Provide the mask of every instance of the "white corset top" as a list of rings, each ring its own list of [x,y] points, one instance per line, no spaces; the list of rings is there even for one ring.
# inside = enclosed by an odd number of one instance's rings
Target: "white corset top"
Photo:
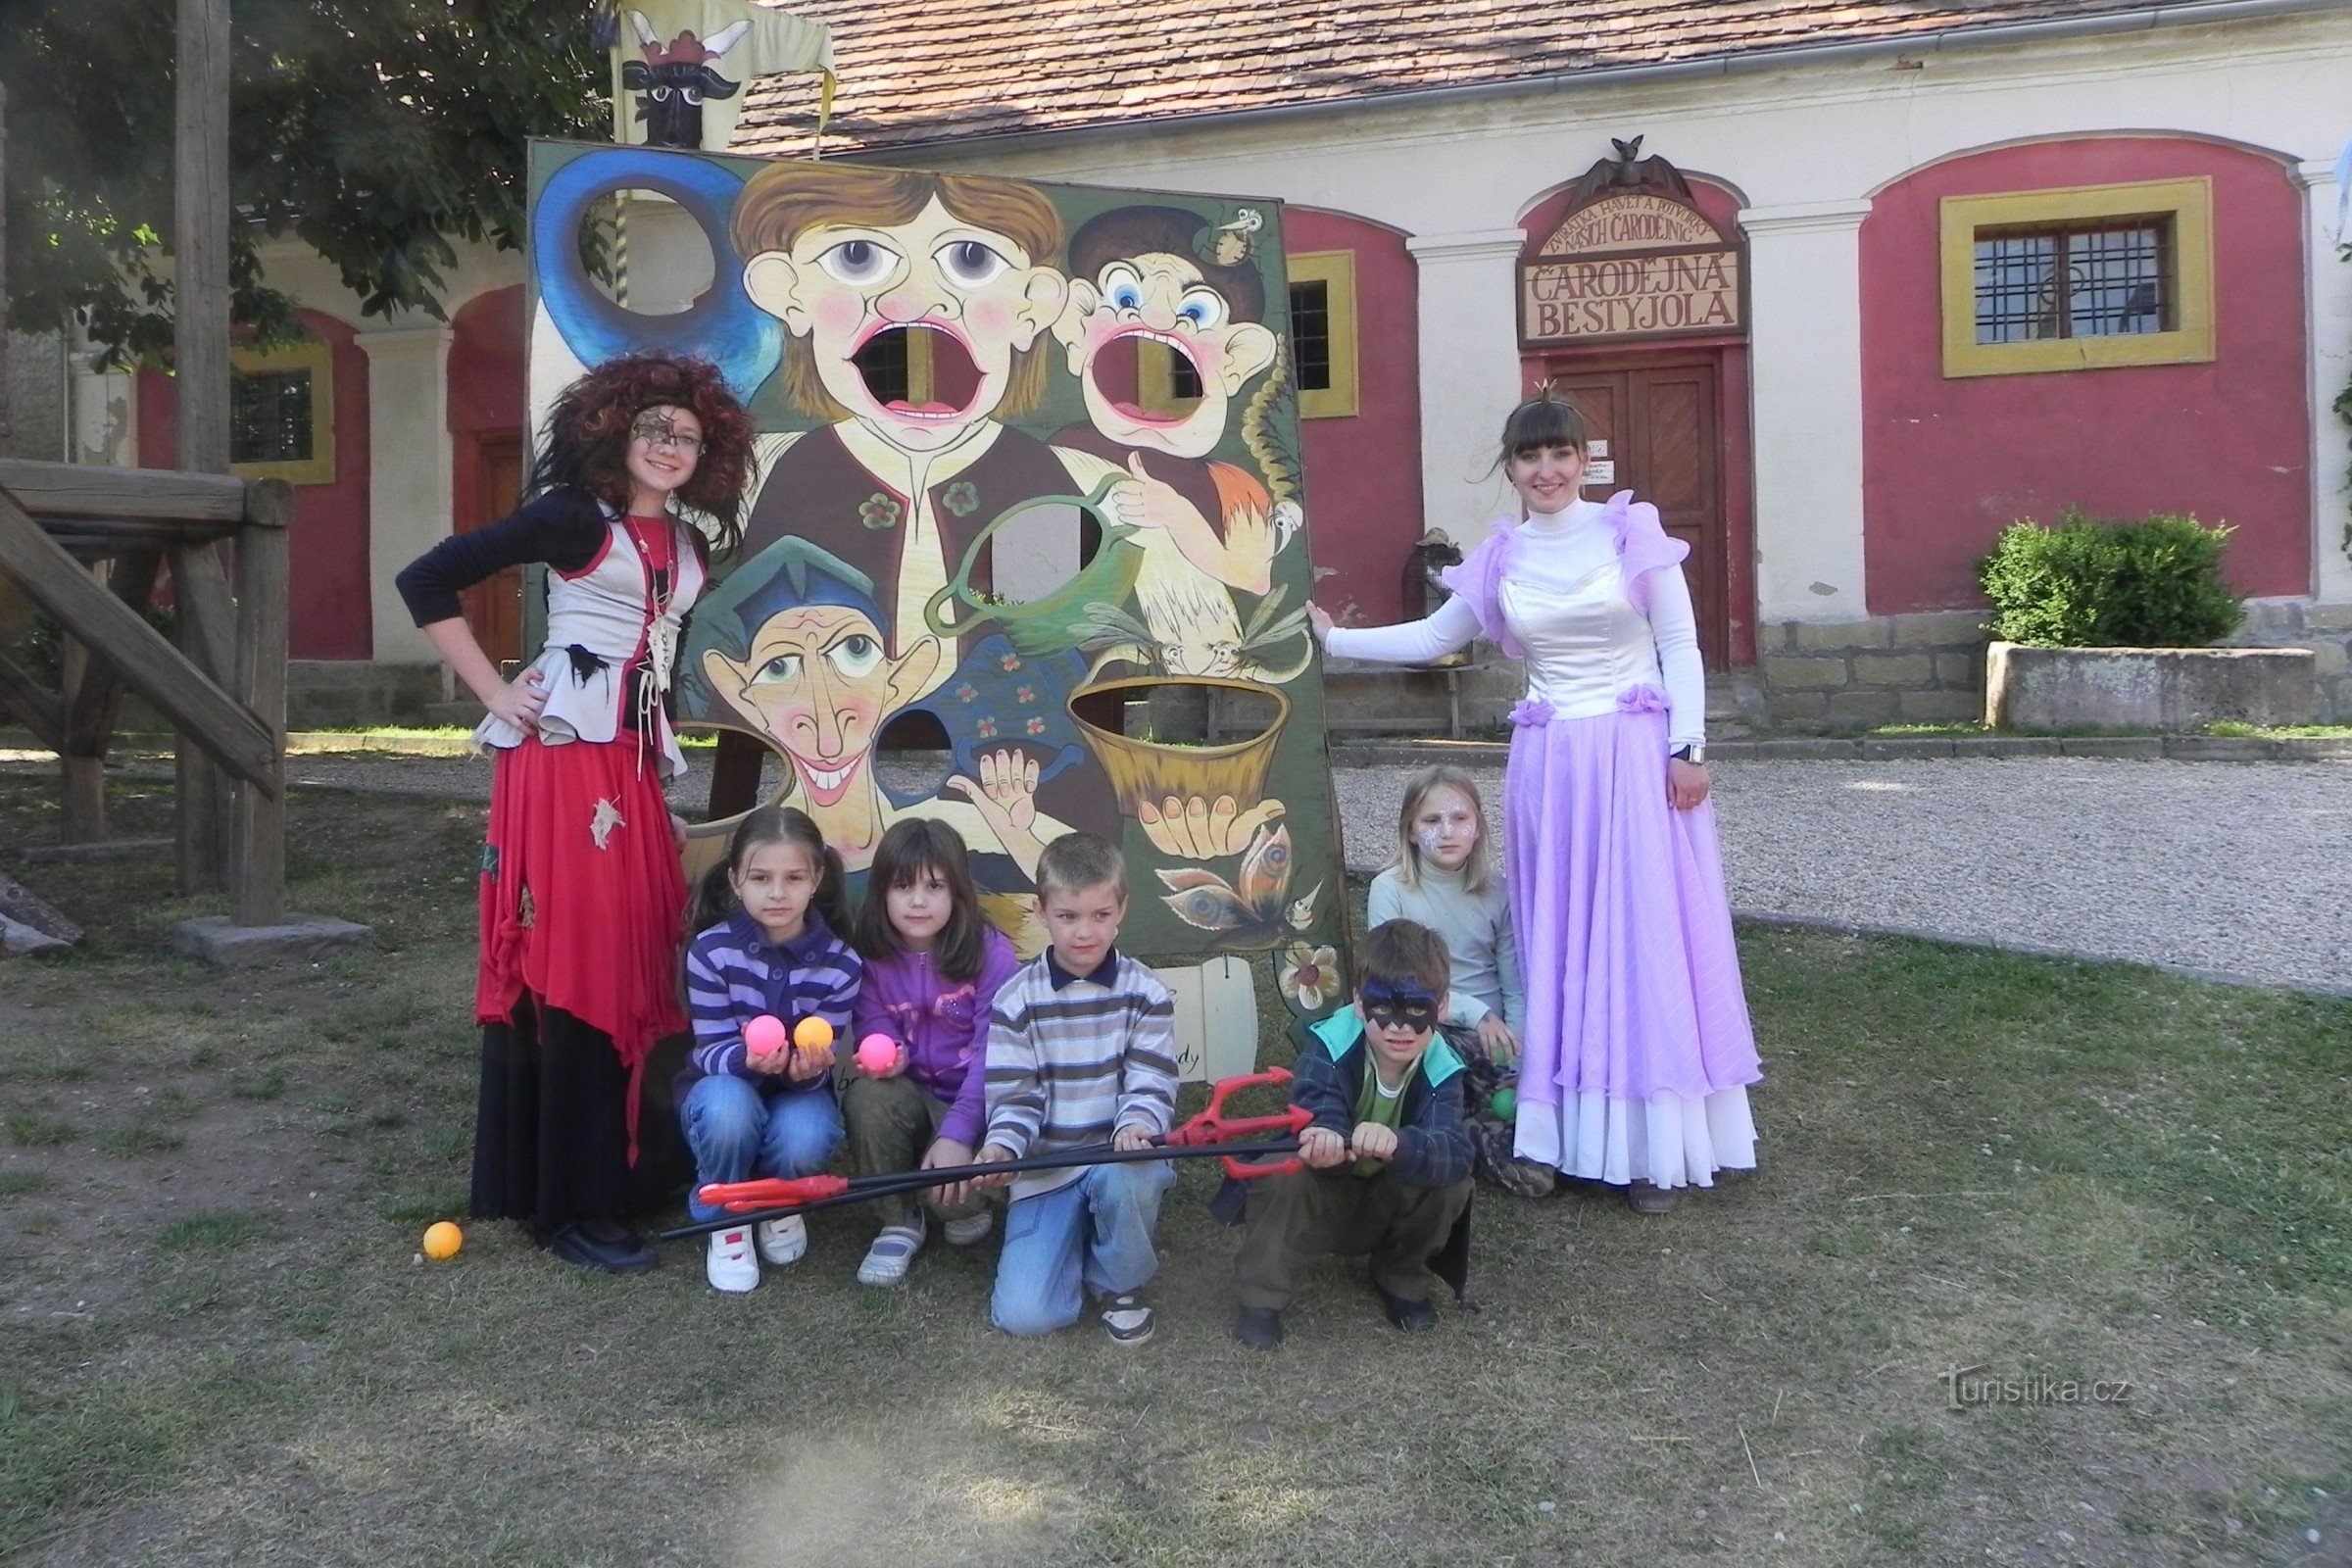
[[[1501,583],[1501,603],[1510,630],[1524,648],[1529,697],[1550,703],[1556,718],[1580,718],[1615,711],[1622,694],[1642,685],[1662,689],[1663,681],[1649,623],[1628,599],[1621,565],[1612,554],[1569,586],[1509,576]]]

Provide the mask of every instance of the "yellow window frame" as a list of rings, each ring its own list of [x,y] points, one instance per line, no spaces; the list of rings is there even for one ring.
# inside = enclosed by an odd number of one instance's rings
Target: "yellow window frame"
[[[1359,413],[1357,312],[1354,254],[1351,250],[1293,253],[1288,259],[1288,280],[1292,283],[1318,281],[1325,283],[1330,339],[1330,387],[1316,390],[1300,389],[1297,397],[1300,418],[1351,417]]]
[[[1942,198],[1939,204],[1943,375],[1948,378],[2205,362],[2215,359],[2215,315],[2211,179],[2205,175],[2192,178]],[[2161,332],[1983,344],[1976,342],[1975,248],[1981,231],[2150,218],[2171,220],[2175,328]]]
[[[336,476],[332,343],[317,337],[269,350],[242,345],[231,346],[231,373],[280,373],[298,369],[310,371],[312,403],[312,456],[300,461],[236,463],[230,468],[238,477],[281,479],[296,486],[333,483]]]

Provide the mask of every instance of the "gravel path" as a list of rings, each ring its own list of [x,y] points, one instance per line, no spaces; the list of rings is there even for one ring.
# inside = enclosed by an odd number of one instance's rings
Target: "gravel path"
[[[1727,760],[1712,769],[1733,906],[1743,914],[1899,930],[2012,948],[2094,955],[2257,981],[2352,992],[2352,761],[2228,763],[2056,758],[1867,761]],[[487,799],[489,766],[479,759],[300,757],[288,760],[294,783]],[[1396,805],[1410,767],[1343,769],[1336,778],[1349,867],[1376,870],[1392,852]],[[695,769],[671,793],[690,814],[706,796],[709,751],[694,751]],[[47,772],[55,764],[19,753],[0,759],[0,767]],[[1500,800],[1499,769],[1479,774],[1491,808]],[[125,768],[169,774],[170,764],[131,762]]]
[[[2107,956],[2249,980],[2352,992],[2352,764],[2333,762],[2247,764],[2057,758],[1884,761],[1727,761],[1712,767],[1727,876],[1738,912],[1935,935],[1974,943]],[[1394,841],[1396,804],[1412,768],[1344,770],[1337,778],[1350,868],[1369,870],[1385,863]],[[1479,774],[1491,808],[1499,799],[1500,770]]]

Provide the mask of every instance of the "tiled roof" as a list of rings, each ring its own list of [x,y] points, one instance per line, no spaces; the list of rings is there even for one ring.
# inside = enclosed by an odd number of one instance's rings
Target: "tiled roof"
[[[980,135],[1073,130],[1141,122],[1348,101],[1428,88],[1499,84],[1613,68],[1695,62],[1794,46],[1902,39],[1951,29],[2144,9],[2147,0],[783,0],[785,8],[830,24],[840,65],[840,87],[826,152],[905,147]],[[739,148],[765,153],[807,153],[814,121],[815,77],[769,77],[755,85],[736,138]]]

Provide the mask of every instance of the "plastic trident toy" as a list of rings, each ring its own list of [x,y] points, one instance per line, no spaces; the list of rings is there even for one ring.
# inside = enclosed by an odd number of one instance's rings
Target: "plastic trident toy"
[[[1306,1108],[1290,1104],[1270,1115],[1230,1117],[1223,1110],[1231,1094],[1256,1087],[1282,1087],[1292,1079],[1288,1069],[1275,1067],[1214,1083],[1207,1105],[1143,1150],[1119,1150],[1107,1143],[1018,1159],[851,1178],[828,1174],[706,1185],[697,1194],[703,1203],[723,1208],[730,1217],[661,1232],[660,1241],[677,1240],[770,1218],[996,1175],[1099,1164],[1200,1157],[1219,1157],[1228,1175],[1241,1181],[1298,1171],[1298,1135],[1312,1119]],[[1259,1164],[1245,1156],[1291,1155]]]

